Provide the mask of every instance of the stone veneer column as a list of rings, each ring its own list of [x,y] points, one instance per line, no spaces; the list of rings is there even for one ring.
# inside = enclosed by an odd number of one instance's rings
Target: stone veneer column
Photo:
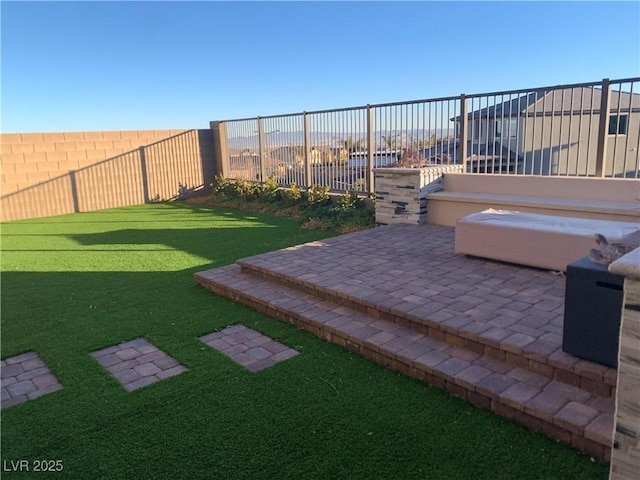
[[[640,471],[640,247],[611,264],[609,268],[611,272],[625,276],[624,291],[624,304],[621,325],[615,412],[614,425],[614,433],[610,473],[610,480],[636,480]]]
[[[427,223],[427,205],[426,194],[443,190],[443,175],[447,173],[463,173],[463,165],[441,165],[418,168],[374,168],[375,184],[375,219],[377,224],[391,224],[398,223],[421,224]]]

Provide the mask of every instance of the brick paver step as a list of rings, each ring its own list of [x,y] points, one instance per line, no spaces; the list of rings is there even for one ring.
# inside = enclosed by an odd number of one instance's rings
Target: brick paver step
[[[454,228],[431,225],[391,225],[266,253],[242,259],[237,262],[245,272],[397,324],[498,359],[606,397],[613,397],[617,378],[616,369],[579,359],[562,351],[565,279],[551,272],[458,255],[453,250]]]
[[[204,287],[307,330],[326,340],[346,347],[387,367],[419,379],[518,422],[604,459],[608,458],[613,430],[613,400],[507,362],[428,335],[286,286],[244,273],[239,265],[232,265],[195,274],[198,283]]]

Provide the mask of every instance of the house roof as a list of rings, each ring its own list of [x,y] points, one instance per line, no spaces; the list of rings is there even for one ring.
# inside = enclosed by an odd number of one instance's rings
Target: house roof
[[[531,113],[551,110],[555,113],[564,113],[596,110],[600,109],[602,94],[602,89],[586,87],[579,88],[556,90],[546,92],[545,95],[526,108],[523,113]],[[610,98],[610,111],[614,112],[619,110],[628,112],[631,106],[632,109],[640,108],[640,95],[624,92],[612,91]]]
[[[600,109],[602,90],[597,88],[587,87],[546,90],[537,90],[509,101],[472,111],[468,115],[468,119],[488,118],[524,116],[531,116],[544,113],[548,114],[552,113],[557,114],[582,113]],[[610,112],[619,112],[640,111],[640,94],[612,91],[610,99]],[[453,121],[459,121],[460,115],[451,119]]]

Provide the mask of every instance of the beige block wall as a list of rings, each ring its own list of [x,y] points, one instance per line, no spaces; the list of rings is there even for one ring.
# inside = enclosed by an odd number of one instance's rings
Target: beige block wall
[[[38,217],[143,203],[147,199],[168,199],[177,196],[180,183],[190,188],[206,185],[205,177],[213,166],[210,130],[137,130],[131,131],[0,134],[0,167],[1,221]],[[144,156],[139,148],[144,146]]]
[[[512,195],[551,197],[590,200],[601,200],[615,202],[631,202],[640,200],[640,179],[578,177],[567,177],[524,175],[508,175],[451,173],[445,176],[444,185],[444,190],[452,192],[465,192]]]
[[[433,224],[453,226],[459,218],[491,208],[521,211],[549,215],[631,222],[638,222],[640,218],[640,179],[544,176],[450,173],[444,176],[444,192],[452,195],[430,195],[428,199],[429,207],[427,222]],[[599,209],[579,208],[574,205],[564,205],[553,200],[557,198],[579,201],[584,200],[602,201],[603,205]],[[505,195],[502,200],[476,198],[456,197],[455,192],[500,195]],[[534,204],[530,201],[520,197],[540,197],[540,201]],[[625,210],[620,210],[618,203],[629,207]],[[608,211],[604,206],[608,201],[612,206]]]

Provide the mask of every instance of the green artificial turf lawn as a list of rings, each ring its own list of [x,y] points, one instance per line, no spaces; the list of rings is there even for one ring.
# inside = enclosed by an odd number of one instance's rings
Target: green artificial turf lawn
[[[194,272],[228,264],[247,256],[325,237],[330,233],[304,231],[292,220],[174,202],[8,223],[2,225],[2,271],[1,286],[2,358],[35,349],[66,388],[40,398],[2,410],[2,461],[62,460],[65,469],[53,478],[193,479],[605,479],[609,467],[548,438],[355,355],[197,286],[193,277]],[[141,336],[147,339],[185,365],[189,371],[129,393],[91,357],[90,352]],[[301,351],[299,356],[254,374],[197,340],[197,336],[240,322]],[[42,474],[4,472],[3,478],[48,478]]]

